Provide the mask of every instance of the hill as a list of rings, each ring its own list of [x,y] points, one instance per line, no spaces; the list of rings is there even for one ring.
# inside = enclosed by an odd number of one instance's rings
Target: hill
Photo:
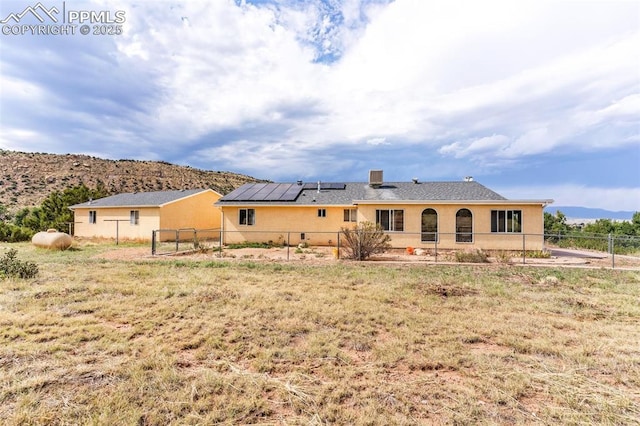
[[[263,181],[249,176],[230,172],[201,170],[186,166],[180,166],[160,161],[116,160],[108,160],[85,155],[33,153],[0,150],[0,204],[5,205],[11,212],[20,208],[38,205],[52,192],[83,184],[90,188],[95,188],[102,183],[111,193],[181,189],[211,188],[223,194],[227,193],[247,182]]]
[[[552,206],[545,208],[545,211],[555,215],[557,211],[561,211],[569,220],[579,220],[594,221],[598,219],[623,220],[627,221],[631,220],[635,212],[631,211],[613,211],[601,209],[572,206]]]

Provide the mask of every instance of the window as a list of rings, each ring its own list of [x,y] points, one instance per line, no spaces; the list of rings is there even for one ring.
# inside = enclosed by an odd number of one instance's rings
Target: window
[[[242,225],[255,225],[255,209],[239,209],[239,224]]]
[[[139,211],[137,210],[131,210],[130,213],[130,224],[133,225],[138,225],[139,223]]]
[[[456,242],[473,242],[473,217],[471,211],[467,209],[460,209],[456,214]]]
[[[522,214],[521,210],[491,210],[491,232],[498,233],[506,232],[507,233],[518,233],[522,232]]]
[[[326,209],[325,209],[321,208],[323,209],[318,209],[317,212],[317,216],[320,217],[326,217]]]
[[[438,222],[438,216],[436,211],[431,208],[427,208],[422,212],[421,227],[421,242],[437,242]]]
[[[355,209],[344,209],[344,221],[347,222],[356,222],[357,220],[357,210]]]
[[[89,212],[89,223],[92,224],[96,224],[97,218],[97,212],[92,210],[91,210]]]
[[[383,230],[387,231],[391,231],[402,232],[404,229],[404,210],[376,210],[376,224],[381,226]]]

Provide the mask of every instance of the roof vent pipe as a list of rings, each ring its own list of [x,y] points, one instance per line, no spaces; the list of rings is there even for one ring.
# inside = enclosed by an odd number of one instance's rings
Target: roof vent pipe
[[[297,180],[297,185],[300,186],[302,185],[303,181],[301,180]]]
[[[419,182],[418,178],[414,177],[413,179],[412,177],[412,181],[414,184],[418,184]]]
[[[473,181],[473,177],[471,176],[467,176],[463,179],[467,182],[471,182]]]
[[[317,193],[320,193],[321,191],[321,181],[318,181],[317,184]]]

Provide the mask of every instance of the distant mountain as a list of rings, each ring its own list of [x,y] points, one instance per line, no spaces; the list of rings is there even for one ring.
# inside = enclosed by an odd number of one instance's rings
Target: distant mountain
[[[583,219],[594,220],[599,219],[622,220],[630,221],[635,211],[611,211],[602,209],[573,206],[550,206],[544,209],[547,212],[555,215],[557,210],[561,212],[569,219]]]
[[[0,149],[0,203],[13,212],[21,208],[39,205],[50,193],[83,184],[92,189],[100,184],[113,194],[118,193],[181,189],[189,189],[212,188],[223,195],[246,183],[264,181],[245,175],[223,171],[207,171],[160,161],[110,160],[83,155],[69,154],[64,155],[40,153],[28,153],[4,150]]]

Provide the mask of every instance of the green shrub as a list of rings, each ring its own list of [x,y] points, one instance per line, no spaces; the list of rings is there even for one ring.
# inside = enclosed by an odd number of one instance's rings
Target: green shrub
[[[0,241],[7,242],[17,242],[26,241],[30,241],[35,232],[27,227],[19,226],[9,223],[0,222]]]
[[[0,277],[9,277],[26,279],[35,277],[38,273],[38,267],[35,263],[27,261],[21,261],[16,258],[17,254],[17,250],[11,249],[6,252],[4,256],[0,258]]]

